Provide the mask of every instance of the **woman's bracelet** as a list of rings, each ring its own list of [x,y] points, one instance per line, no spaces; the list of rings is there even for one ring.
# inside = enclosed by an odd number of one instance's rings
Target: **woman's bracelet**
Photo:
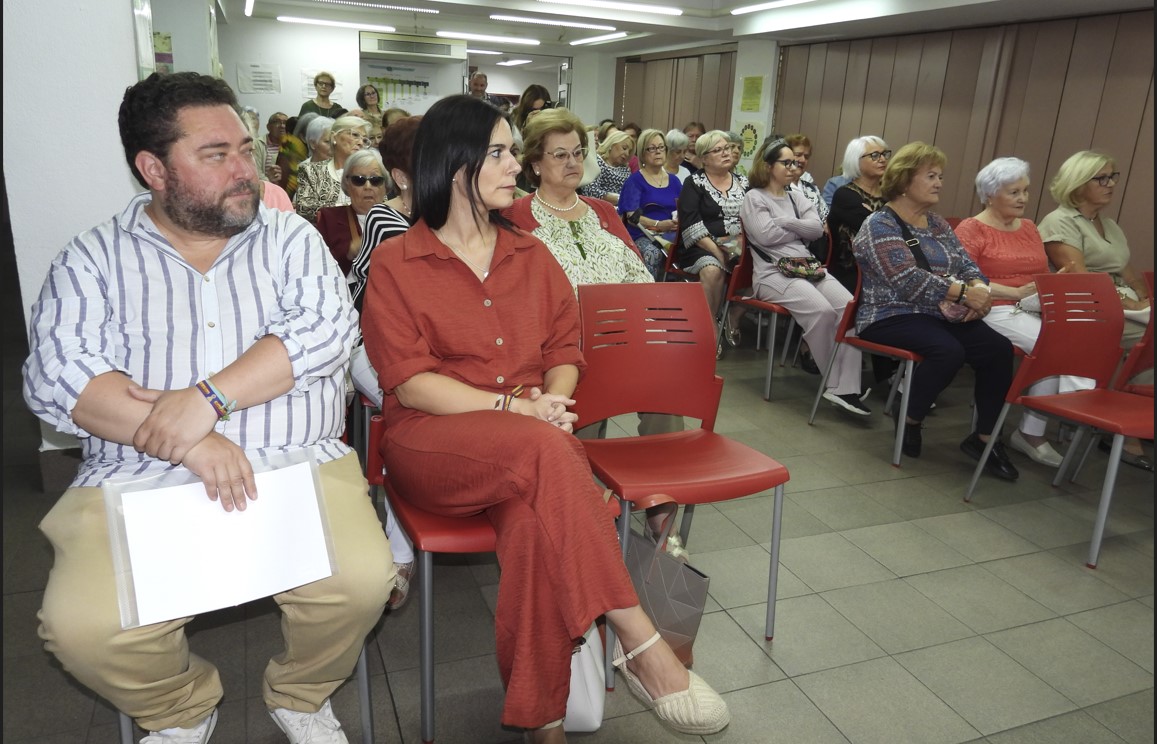
[[[960,304],[964,302],[966,298],[966,294],[967,286],[964,282],[960,282],[960,291],[958,296],[954,302],[954,304]]]
[[[506,411],[510,411],[513,399],[518,398],[523,391],[523,385],[517,385],[510,393],[504,394],[500,394],[496,400],[494,406],[494,410]]]

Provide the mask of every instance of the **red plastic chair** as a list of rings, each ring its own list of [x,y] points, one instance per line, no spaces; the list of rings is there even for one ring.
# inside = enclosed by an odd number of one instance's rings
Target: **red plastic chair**
[[[1112,388],[1149,397],[1154,397],[1154,388],[1152,383],[1146,384],[1132,384],[1128,382],[1139,373],[1154,367],[1153,329],[1154,313],[1153,303],[1154,293],[1154,271],[1146,271],[1144,275],[1148,288],[1150,303],[1150,318],[1142,337],[1128,352]]]
[[[918,353],[896,347],[871,342],[849,334],[853,331],[855,318],[861,294],[862,279],[858,273],[856,287],[852,300],[846,305],[844,313],[836,329],[835,338],[837,345],[842,343],[870,353],[892,358],[903,362],[903,372],[896,376],[885,405],[885,411],[891,411],[897,389],[903,380],[911,380],[916,364],[924,360]],[[893,450],[892,465],[899,468],[902,455],[902,445],[910,394],[910,385],[904,383],[900,404],[900,409]],[[823,372],[808,421],[809,425],[813,424],[819,404],[836,357],[834,352]]]
[[[956,217],[945,217],[945,219],[951,229],[954,230],[962,222],[964,218]]]
[[[1152,399],[1109,388],[1119,358],[1118,344],[1125,320],[1111,277],[1101,273],[1043,274],[1034,277],[1042,306],[1042,325],[1033,352],[1024,357],[1015,375],[994,430],[998,434],[1011,406],[1016,405],[1075,424],[1078,428],[1053,481],[1057,486],[1079,451],[1081,438],[1091,429],[1113,434],[1111,453],[1102,491],[1087,564],[1091,569],[1096,566],[1125,436],[1153,439]],[[1095,380],[1095,388],[1061,394],[1034,396],[1023,395],[1022,391],[1040,379],[1060,375],[1072,375]],[[989,438],[964,497],[969,502],[987,457],[998,437]]]
[[[773,314],[769,326],[768,354],[763,396],[765,400],[770,400],[777,328],[775,315],[786,316],[789,320],[780,366],[784,364],[794,325],[794,319],[786,308],[778,304],[757,299],[752,294],[742,294],[746,290],[751,290],[753,283],[753,258],[746,242],[745,233],[741,231],[739,237],[741,249],[739,261],[731,273],[721,316],[719,334],[722,339],[722,325],[728,316],[729,307],[734,303],[760,311]]]
[[[774,499],[765,636],[770,640],[773,634],[784,485],[790,477],[786,468],[768,456],[713,432],[724,380],[715,374],[715,341],[713,325],[702,290],[693,284],[654,284],[582,285],[578,288],[584,355],[589,366],[574,395],[580,422],[592,423],[626,413],[649,412],[688,416],[701,420],[701,428],[678,432],[626,438],[583,441],[594,474],[621,499],[620,530],[625,551],[631,510],[671,500],[686,506],[680,533],[686,543],[694,505],[736,498],[774,488]],[[678,374],[654,374],[654,370],[675,370]]]

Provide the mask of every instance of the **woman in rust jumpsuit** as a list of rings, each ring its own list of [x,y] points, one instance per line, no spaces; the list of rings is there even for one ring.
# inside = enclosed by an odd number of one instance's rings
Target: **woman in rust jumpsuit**
[[[509,150],[513,143],[509,125],[499,110],[467,95],[441,99],[424,115],[414,146],[415,226],[380,246],[372,258],[362,324],[365,346],[382,384],[387,431],[381,444],[388,472],[401,495],[428,511],[451,516],[485,513],[495,526],[501,575],[496,618],[497,657],[507,693],[501,722],[528,730],[534,742],[565,742],[561,726],[569,688],[571,651],[595,618],[604,613],[630,654],[617,650],[616,661],[633,692],[675,730],[697,734],[718,732],[730,721],[726,704],[703,680],[682,667],[639,606],[599,488],[594,485],[581,444],[573,437],[572,394],[584,364],[579,347],[579,319],[573,289],[548,249],[534,236],[516,230],[497,213],[512,204],[519,164]]]

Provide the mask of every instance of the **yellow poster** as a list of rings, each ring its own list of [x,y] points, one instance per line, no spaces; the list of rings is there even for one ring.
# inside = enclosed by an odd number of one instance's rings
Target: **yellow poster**
[[[764,76],[748,76],[743,78],[740,110],[744,112],[757,112],[761,110],[761,102]]]

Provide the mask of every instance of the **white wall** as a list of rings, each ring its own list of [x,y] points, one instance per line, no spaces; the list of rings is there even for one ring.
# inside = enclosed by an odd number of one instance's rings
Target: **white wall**
[[[88,0],[4,0],[3,61],[4,142],[3,161],[25,322],[55,255],[76,235],[120,213],[138,188],[125,163],[117,126],[117,113],[125,88],[136,82],[137,70],[130,2],[92,2]],[[45,141],[19,112],[60,111],[63,102],[68,110],[67,122],[54,127],[52,141]],[[53,436],[54,446],[66,445],[71,439]]]
[[[776,42],[763,40],[738,41],[730,129],[745,136],[745,147],[740,162],[746,173],[750,169],[754,152],[768,135],[775,98],[775,88],[778,75],[778,46]],[[742,111],[745,78],[760,78],[762,84],[757,111]],[[754,135],[753,143],[749,145],[747,137]]]
[[[152,0],[153,32],[171,34],[173,50],[174,71],[193,71],[204,74],[212,74],[210,27],[210,0]]]
[[[588,125],[612,116],[614,109],[614,96],[616,65],[616,56],[611,53],[599,53],[593,50],[574,54],[572,60],[571,109]]]
[[[518,67],[503,67],[487,64],[480,64],[476,68],[487,75],[488,85],[487,91],[491,94],[520,96],[532,83],[542,85],[554,93],[557,89],[558,77],[557,66],[547,69],[525,70]]]

